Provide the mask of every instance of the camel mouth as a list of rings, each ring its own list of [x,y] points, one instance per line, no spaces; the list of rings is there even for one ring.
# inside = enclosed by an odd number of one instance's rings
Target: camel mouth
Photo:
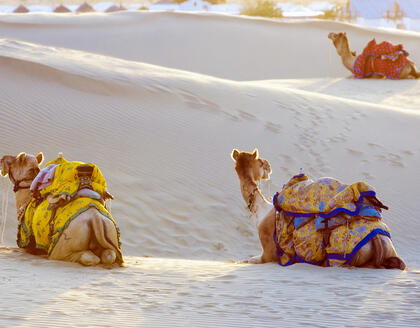
[[[334,39],[338,36],[334,33],[332,32],[328,34],[328,38],[334,41]]]

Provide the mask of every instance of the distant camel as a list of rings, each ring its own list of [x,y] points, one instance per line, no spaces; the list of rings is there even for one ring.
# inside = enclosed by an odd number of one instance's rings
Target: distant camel
[[[113,221],[103,215],[105,211],[95,199],[90,199],[87,195],[95,192],[81,190],[77,194],[75,200],[70,200],[65,204],[88,202],[86,207],[71,218],[63,216],[70,210],[61,213],[59,219],[65,222],[64,228],[56,228],[53,222],[48,224],[58,236],[48,258],[54,260],[60,260],[80,263],[87,266],[99,264],[110,265],[114,263],[123,265],[123,257],[119,245],[119,234]],[[34,199],[30,187],[33,181],[40,171],[39,167],[43,160],[43,154],[31,155],[22,153],[17,156],[6,155],[1,158],[1,172],[2,176],[8,175],[10,180],[14,185],[16,205],[20,226],[25,219],[25,212],[34,208],[34,212],[38,208]],[[36,254],[40,246],[33,241],[28,242],[28,249]],[[58,201],[63,201],[61,196],[54,199],[42,199],[41,204],[48,201],[52,205]],[[51,230],[47,228],[45,233],[47,234],[46,240],[50,240],[51,245]],[[26,231],[31,231],[37,227],[26,227]]]
[[[248,262],[256,264],[270,262],[277,262],[284,266],[299,262],[315,264],[322,266],[348,265],[357,267],[396,268],[404,270],[406,265],[398,256],[390,239],[388,229],[381,219],[372,215],[380,212],[379,207],[385,208],[376,197],[365,197],[365,202],[359,205],[370,217],[358,215],[352,216],[345,213],[338,213],[326,221],[320,220],[322,216],[300,214],[296,217],[279,207],[280,198],[284,195],[289,186],[299,186],[299,180],[305,181],[301,186],[309,186],[303,175],[297,176],[297,183],[292,179],[280,194],[276,195],[273,202],[275,206],[264,198],[257,184],[261,179],[268,180],[271,173],[271,167],[267,160],[259,158],[256,148],[252,153],[235,150],[231,154],[240,183],[241,193],[254,220],[257,228],[262,249],[262,254],[251,258]],[[349,186],[341,185],[341,191],[346,186],[351,193],[357,184]],[[310,197],[306,194],[300,190],[297,194],[303,197]],[[325,225],[323,229],[316,230],[317,223]],[[326,184],[334,180],[326,178]],[[302,197],[294,201],[306,201]],[[356,206],[352,202],[350,206]]]
[[[384,77],[392,79],[416,79],[420,78],[420,74],[412,61],[408,59],[408,53],[402,49],[402,45],[395,46],[388,42],[384,42],[377,45],[375,40],[370,41],[360,56],[356,56],[356,52],[350,51],[349,42],[346,33],[341,32],[337,34],[332,32],[328,34],[328,38],[331,39],[338,53],[342,60],[343,65],[357,78],[382,78]]]

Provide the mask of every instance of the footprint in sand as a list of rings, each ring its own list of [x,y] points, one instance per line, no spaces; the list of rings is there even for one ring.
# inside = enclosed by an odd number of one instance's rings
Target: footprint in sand
[[[250,113],[240,110],[239,111],[240,118],[241,117],[245,119],[251,120],[255,120],[257,117]]]
[[[411,156],[415,155],[413,154],[415,153],[409,150],[402,150],[401,153],[405,155]]]
[[[281,129],[281,125],[277,123],[267,122],[266,121],[265,127],[270,131],[274,133],[279,133]]]
[[[383,149],[383,146],[373,143],[368,143],[368,146],[375,149]]]
[[[402,160],[402,158],[400,155],[392,153],[386,153],[384,154],[379,154],[375,156],[376,158],[380,160],[385,161],[395,167],[399,167],[401,168],[405,167],[405,165]]]
[[[280,154],[279,157],[283,159],[285,161],[290,162],[294,162],[295,160],[290,156],[286,154]]]
[[[192,108],[197,109],[204,109],[210,111],[218,111],[220,110],[220,106],[210,101],[202,99],[195,95],[185,90],[180,90],[178,93],[184,102],[185,103]]]
[[[351,155],[358,156],[362,156],[364,153],[360,151],[349,148],[346,148],[347,152],[351,154]]]
[[[365,179],[369,179],[371,180],[375,179],[375,176],[372,175],[368,172],[361,172],[361,174]]]

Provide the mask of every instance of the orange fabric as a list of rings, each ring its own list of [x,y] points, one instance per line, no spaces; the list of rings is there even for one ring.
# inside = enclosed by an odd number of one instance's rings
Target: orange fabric
[[[407,58],[409,54],[403,48],[402,44],[394,45],[389,42],[385,41],[377,45],[375,38],[368,43],[362,54],[358,56],[355,62],[353,72],[355,78],[365,78],[370,76],[374,73],[385,77],[389,79],[399,79],[400,72],[405,65],[409,62]]]

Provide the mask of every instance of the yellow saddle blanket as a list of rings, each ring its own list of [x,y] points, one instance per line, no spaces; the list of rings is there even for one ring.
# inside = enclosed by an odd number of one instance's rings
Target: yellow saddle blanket
[[[119,249],[121,252],[121,247],[119,237],[119,230],[112,216],[104,206],[102,201],[86,197],[78,198],[73,197],[77,194],[79,183],[77,171],[77,167],[86,163],[73,161],[73,162],[68,161],[63,158],[58,158],[46,164],[45,167],[52,164],[56,164],[56,166],[53,183],[40,191],[40,198],[33,198],[27,207],[23,217],[20,221],[18,227],[17,243],[19,247],[42,250],[49,255],[64,231],[71,222],[79,215],[92,207],[96,208],[100,213],[113,222],[118,233]],[[106,191],[106,183],[105,179],[97,166],[93,164],[87,164],[93,167],[91,182],[92,189],[96,192],[104,199]],[[48,199],[52,199],[65,195],[69,201],[54,210]]]
[[[359,204],[363,201],[363,197],[376,197],[376,193],[374,188],[363,182],[359,182],[348,185],[344,184],[337,180],[332,178],[323,178],[316,181],[311,180],[303,173],[292,178],[284,187],[282,191],[274,196],[273,203],[276,208],[292,215],[307,216],[312,216],[315,214],[320,214],[324,217],[331,217],[341,212],[353,215],[357,214],[360,209]]]
[[[381,219],[381,208],[387,208],[376,197],[375,189],[364,182],[359,182],[347,185],[333,178],[325,178],[315,181],[309,180],[306,175],[301,174],[293,177],[273,199],[273,204],[276,209],[276,223],[274,236],[276,244],[278,261],[280,265],[285,266],[300,262],[324,266],[333,266],[350,264],[357,251],[372,239],[375,235],[380,234],[390,237],[389,229]]]

